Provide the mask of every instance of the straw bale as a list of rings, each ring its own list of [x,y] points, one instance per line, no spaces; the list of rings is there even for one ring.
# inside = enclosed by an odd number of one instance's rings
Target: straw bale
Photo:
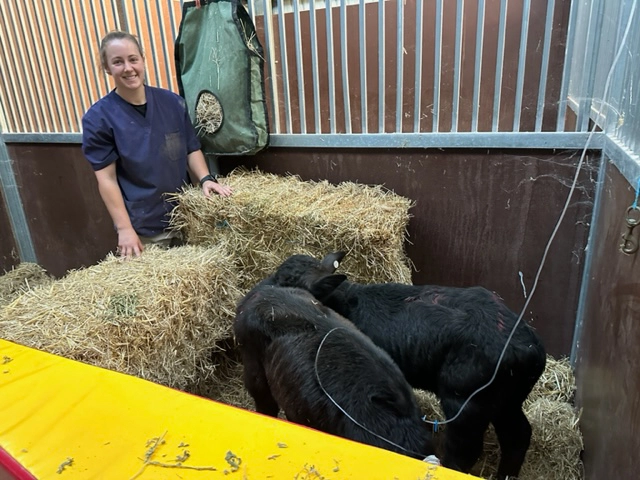
[[[240,283],[247,289],[271,273],[289,255],[300,253],[321,257],[330,251],[342,250],[348,253],[341,269],[351,280],[366,283],[393,281],[403,283],[411,283],[410,262],[403,248],[409,216],[408,210],[413,206],[411,201],[379,186],[371,186],[347,182],[337,185],[321,182],[303,181],[297,176],[279,176],[239,168],[220,181],[233,187],[234,193],[231,197],[206,199],[197,188],[188,188],[174,195],[179,204],[172,214],[171,227],[182,232],[188,244],[207,245],[226,240],[243,276]]]
[[[55,279],[47,273],[46,270],[36,263],[24,262],[18,265],[9,271],[0,276],[0,307],[8,304],[24,293],[34,288],[46,285],[52,282]]]
[[[181,389],[198,378],[212,374],[210,356],[217,343],[229,337],[235,312],[235,303],[240,296],[234,264],[223,244],[212,248],[185,246],[166,250],[148,246],[140,258],[124,259],[110,255],[98,264],[85,269],[71,271],[63,278],[46,287],[28,292],[0,310],[0,337],[15,342],[83,362],[130,374],[172,387]]]

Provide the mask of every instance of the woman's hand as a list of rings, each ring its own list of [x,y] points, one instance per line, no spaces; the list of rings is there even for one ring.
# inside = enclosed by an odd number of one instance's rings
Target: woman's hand
[[[119,230],[118,231],[118,247],[117,251],[121,257],[133,257],[131,256],[139,257],[144,250],[144,246],[141,242],[137,234],[133,228],[124,228]]]
[[[202,187],[205,197],[210,198],[213,193],[216,193],[223,197],[227,197],[231,196],[232,192],[231,187],[209,180],[203,183]]]

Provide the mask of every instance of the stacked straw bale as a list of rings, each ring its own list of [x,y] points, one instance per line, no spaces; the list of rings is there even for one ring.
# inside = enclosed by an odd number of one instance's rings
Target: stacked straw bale
[[[272,273],[283,260],[293,254],[306,254],[321,257],[331,251],[341,250],[347,253],[341,269],[351,280],[366,283],[387,282],[411,283],[410,263],[404,249],[404,244],[411,201],[379,186],[370,186],[348,182],[335,185],[324,182],[301,181],[298,176],[278,176],[239,168],[220,181],[232,186],[234,193],[231,197],[206,199],[198,188],[188,188],[175,195],[178,205],[172,214],[171,227],[183,233],[188,244],[199,245],[214,244],[225,239],[242,275],[241,284],[246,290]]]
[[[236,302],[240,296],[235,267],[224,245],[209,248],[188,246],[165,250],[148,246],[140,258],[124,259],[110,255],[102,262],[88,268],[69,272],[65,277],[46,286],[31,290],[0,310],[0,337],[8,340],[90,364],[133,375],[175,388],[184,389],[215,374],[215,366],[211,361],[212,353],[231,336]]]
[[[36,287],[46,285],[50,283],[54,280],[41,266],[35,263],[24,262],[0,276],[0,307],[8,304],[24,293]]]
[[[579,415],[572,404],[575,387],[575,379],[569,361],[565,358],[556,360],[548,354],[546,368],[525,403],[523,409],[532,427],[531,443],[519,476],[519,480],[580,480],[584,478],[583,467],[580,456],[583,448],[582,436],[579,427]],[[500,453],[499,445],[492,426],[485,435],[483,454],[470,473],[485,479],[495,479]],[[423,414],[430,420],[445,420],[439,402],[434,394],[416,389],[415,393]],[[434,439],[437,446],[443,438],[436,433]],[[446,432],[446,424],[439,427],[439,432]]]

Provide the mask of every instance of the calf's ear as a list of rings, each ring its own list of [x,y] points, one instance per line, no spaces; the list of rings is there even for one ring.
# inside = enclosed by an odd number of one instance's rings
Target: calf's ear
[[[337,287],[348,278],[344,275],[340,274],[334,274],[325,276],[314,282],[311,286],[309,290],[312,295],[322,302],[324,298],[329,296]]]
[[[341,260],[345,257],[345,252],[339,251],[327,254],[322,260],[321,263],[322,269],[333,274],[338,267]]]

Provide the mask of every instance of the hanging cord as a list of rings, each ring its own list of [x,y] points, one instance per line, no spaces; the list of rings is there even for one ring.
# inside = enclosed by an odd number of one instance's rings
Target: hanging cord
[[[383,437],[372,431],[357,421],[336,402],[323,386],[318,373],[318,360],[321,349],[324,343],[330,334],[336,330],[340,329],[347,330],[345,327],[334,327],[325,334],[317,349],[314,365],[315,373],[318,383],[323,392],[336,407],[350,420],[355,424],[372,435],[397,448],[412,455],[424,457],[424,454],[411,451]]]
[[[575,175],[563,209],[554,229],[547,243],[529,295],[516,322],[513,327],[509,336],[503,348],[492,376],[488,382],[473,392],[462,405],[456,414],[451,418],[444,421],[432,421],[426,420],[426,416],[422,419],[427,423],[434,425],[434,431],[437,431],[437,426],[453,422],[460,414],[473,397],[483,390],[490,386],[495,379],[497,375],[508,346],[515,332],[523,317],[537,287],[538,281],[552,243],[568,209],[589,146],[597,126],[595,121],[590,131],[577,166]],[[619,48],[608,73],[602,97],[601,108],[609,106],[605,102],[615,67],[625,46],[637,5],[637,0],[634,0],[623,37]],[[636,203],[638,200],[638,192],[636,195]],[[638,190],[640,190],[640,179],[639,186]]]

